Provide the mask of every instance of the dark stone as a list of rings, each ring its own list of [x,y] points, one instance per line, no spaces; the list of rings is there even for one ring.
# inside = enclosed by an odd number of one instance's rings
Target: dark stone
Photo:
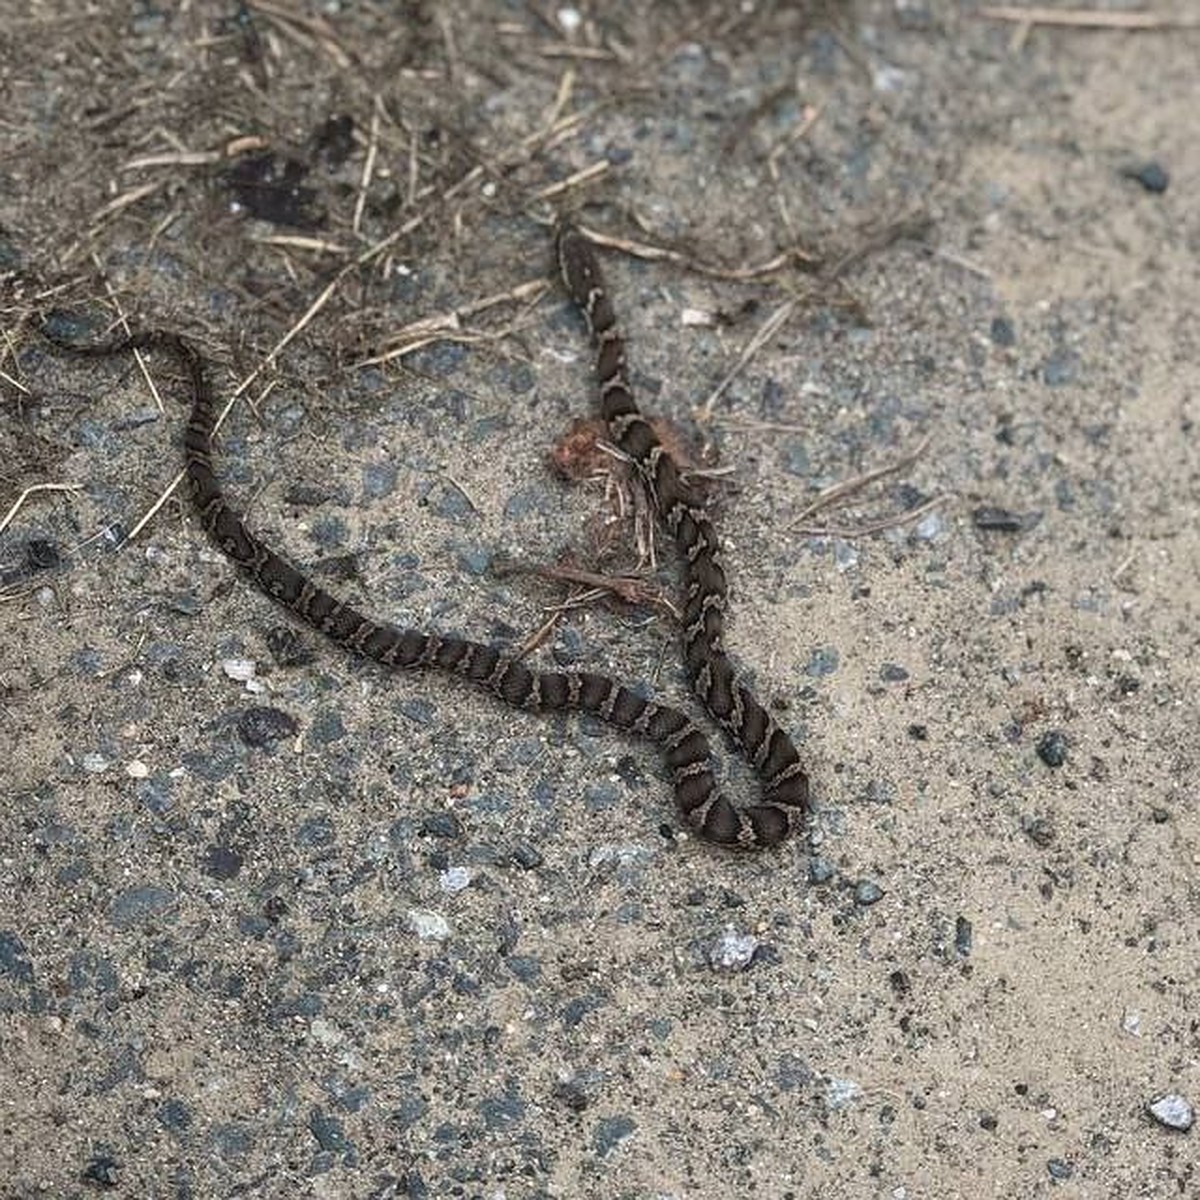
[[[1078,377],[1081,363],[1078,353],[1065,349],[1058,349],[1042,365],[1041,376],[1044,383],[1050,387],[1060,387],[1075,382]]]
[[[637,1124],[630,1118],[624,1115],[601,1119],[598,1123],[594,1135],[593,1144],[598,1155],[603,1158],[632,1135],[637,1130]]]
[[[957,953],[964,958],[969,956],[972,946],[973,930],[971,922],[961,915],[956,918],[955,937],[955,948]]]
[[[118,1188],[120,1181],[120,1166],[116,1159],[108,1154],[98,1154],[92,1158],[82,1173],[83,1180],[87,1183],[105,1189]]]
[[[183,1101],[175,1099],[169,1099],[160,1106],[157,1113],[158,1120],[163,1127],[176,1131],[184,1131],[192,1124],[192,1116],[190,1110]]]
[[[269,222],[306,230],[315,230],[325,223],[325,215],[316,207],[317,191],[300,183],[307,173],[307,167],[300,161],[286,157],[277,157],[272,151],[242,155],[221,177],[221,182],[232,194],[237,205],[251,216]]]
[[[311,1113],[308,1124],[309,1130],[323,1151],[336,1154],[345,1154],[353,1151],[353,1144],[347,1136],[339,1119],[319,1108],[315,1108]]]
[[[210,877],[225,880],[235,878],[243,865],[243,857],[230,847],[214,844],[208,847],[200,869]]]
[[[902,682],[908,680],[910,676],[908,671],[903,667],[897,664],[889,663],[885,663],[880,669],[880,677],[883,682]]]
[[[1169,184],[1170,178],[1168,171],[1157,161],[1151,160],[1140,164],[1132,165],[1122,169],[1121,174],[1125,177],[1135,180],[1148,192],[1155,194],[1160,194],[1166,191]]]
[[[882,899],[885,893],[881,887],[873,881],[864,879],[857,882],[854,891],[854,902],[861,907],[868,907]]]
[[[55,569],[60,566],[61,560],[57,547],[53,542],[46,539],[34,538],[26,542],[25,551],[26,564],[29,570],[34,572]]]
[[[128,928],[160,916],[174,905],[176,898],[173,892],[165,888],[149,885],[126,890],[118,895],[109,908],[109,922],[119,928]]]
[[[809,860],[808,869],[808,881],[814,885],[821,885],[830,882],[835,876],[837,872],[836,866],[829,860],[820,856],[814,856]]]
[[[508,1130],[521,1122],[525,1116],[525,1104],[518,1096],[510,1094],[505,1096],[484,1098],[479,1104],[478,1110],[488,1130]]]
[[[256,748],[263,748],[281,740],[295,735],[299,727],[298,722],[289,714],[275,707],[262,705],[254,705],[241,710],[237,722],[237,731],[245,745]]]
[[[19,936],[10,930],[0,930],[0,976],[6,976],[22,984],[32,985],[34,977],[33,968],[26,948]]]
[[[1060,1159],[1054,1158],[1047,1161],[1047,1170],[1053,1180],[1060,1181],[1064,1181],[1072,1177],[1074,1168],[1072,1163]]]
[[[323,161],[330,172],[334,172],[343,165],[354,149],[354,118],[348,114],[330,115],[316,131],[313,141],[317,156]]]
[[[995,345],[1003,347],[1010,347],[1016,344],[1016,332],[1012,323],[1007,317],[997,316],[992,320],[989,331],[991,339]]]
[[[295,628],[283,625],[275,625],[267,631],[266,638],[268,649],[278,665],[285,667],[303,666],[312,662],[315,656],[314,650]]]
[[[814,677],[823,677],[831,675],[837,670],[839,662],[839,656],[836,649],[828,647],[814,649],[805,668],[805,673]]]
[[[1037,746],[1037,754],[1047,766],[1054,768],[1062,767],[1067,760],[1069,742],[1063,731],[1055,729],[1046,732],[1040,740]]]

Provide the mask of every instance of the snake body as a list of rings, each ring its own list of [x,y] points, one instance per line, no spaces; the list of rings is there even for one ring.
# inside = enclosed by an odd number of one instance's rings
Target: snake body
[[[682,558],[685,587],[683,650],[691,685],[715,720],[728,732],[763,781],[762,802],[738,809],[716,785],[708,739],[683,712],[645,697],[607,676],[586,672],[538,672],[495,646],[376,621],[325,590],[250,531],[239,512],[227,501],[214,470],[212,440],[217,412],[204,360],[194,346],[175,333],[153,329],[94,345],[54,343],[75,354],[102,358],[137,349],[162,350],[176,357],[190,383],[191,410],[184,437],[185,472],[195,509],[213,542],[263,593],[340,646],[390,668],[439,670],[461,677],[512,706],[529,712],[581,711],[659,745],[672,778],[677,803],[688,824],[705,840],[747,850],[779,844],[802,818],[808,804],[808,782],[792,742],[735,675],[722,643],[727,586],[715,534],[700,497],[686,484],[636,406],[627,382],[623,342],[591,247],[573,227],[562,226],[556,241],[558,263],[567,291],[586,319],[596,348],[602,410],[615,442],[627,453],[650,488],[659,513],[673,535]]]

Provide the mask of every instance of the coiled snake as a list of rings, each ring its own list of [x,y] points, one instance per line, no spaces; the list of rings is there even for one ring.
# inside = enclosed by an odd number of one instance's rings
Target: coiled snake
[[[683,655],[691,685],[711,716],[725,729],[762,781],[761,802],[737,808],[716,785],[707,738],[684,713],[642,696],[606,676],[585,672],[538,672],[494,646],[378,622],[330,594],[260,540],[227,501],[213,469],[212,437],[216,414],[210,382],[200,353],[178,334],[153,329],[101,344],[76,345],[51,337],[53,344],[76,354],[103,358],[140,348],[167,350],[182,364],[190,383],[192,407],[184,438],[186,475],[195,507],[212,541],[262,592],[344,648],[389,667],[441,669],[486,689],[509,705],[532,712],[579,710],[659,745],[671,774],[677,803],[688,824],[704,839],[723,845],[752,850],[777,845],[801,822],[808,803],[808,781],[793,743],[735,674],[722,642],[727,589],[716,536],[701,496],[685,481],[634,402],[626,374],[624,343],[591,246],[573,226],[561,225],[555,238],[558,266],[568,294],[586,318],[595,348],[601,407],[613,439],[634,464],[675,542],[684,568]]]

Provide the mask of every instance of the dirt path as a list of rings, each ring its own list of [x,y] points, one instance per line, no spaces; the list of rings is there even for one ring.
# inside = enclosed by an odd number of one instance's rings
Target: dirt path
[[[0,19],[0,746],[0,1195],[646,1198],[1180,1197],[1198,1190],[1196,1135],[1167,1127],[1200,1098],[1197,759],[1200,455],[1197,403],[1199,30],[1025,26],[932,0],[847,4],[264,5],[33,4]],[[83,337],[126,319],[183,331],[203,347],[230,408],[217,465],[258,529],[360,604],[391,619],[514,644],[542,627],[562,588],[493,569],[500,556],[613,572],[636,562],[634,539],[600,480],[569,484],[547,462],[579,459],[571,421],[593,413],[590,359],[579,321],[551,279],[547,220],[566,207],[600,235],[642,403],[733,471],[716,501],[734,593],[730,648],[803,745],[817,795],[809,842],[748,859],[682,840],[659,760],[597,724],[526,718],[436,679],[388,676],[299,631],[233,574],[174,492],[183,415],[171,364],[64,362],[34,332],[40,317]],[[655,610],[590,606],[552,627],[536,660],[616,673],[688,705],[671,621]],[[826,488],[900,462],[927,439],[926,451],[833,509],[806,512]]]

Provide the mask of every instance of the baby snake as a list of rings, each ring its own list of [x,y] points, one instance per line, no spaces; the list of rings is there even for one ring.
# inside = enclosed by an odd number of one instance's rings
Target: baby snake
[[[676,801],[688,824],[704,839],[727,846],[753,850],[779,844],[802,820],[808,805],[808,781],[793,743],[736,675],[722,644],[727,587],[716,535],[701,497],[684,479],[634,402],[626,372],[624,346],[592,247],[571,224],[557,230],[556,257],[566,291],[585,317],[594,343],[602,412],[614,441],[635,466],[674,540],[684,568],[683,657],[692,687],[712,717],[724,728],[762,781],[759,803],[738,807],[717,787],[708,739],[683,712],[644,697],[607,676],[586,672],[538,672],[499,648],[452,636],[399,627],[372,619],[329,593],[258,538],[227,500],[214,472],[212,438],[217,413],[204,361],[198,351],[178,333],[150,329],[104,343],[76,345],[46,334],[55,345],[76,354],[103,358],[137,349],[166,350],[181,364],[189,380],[192,406],[184,437],[185,470],[193,502],[206,531],[225,555],[265,594],[342,647],[393,669],[429,668],[455,674],[487,690],[511,706],[532,712],[583,711],[659,745],[672,777]]]

